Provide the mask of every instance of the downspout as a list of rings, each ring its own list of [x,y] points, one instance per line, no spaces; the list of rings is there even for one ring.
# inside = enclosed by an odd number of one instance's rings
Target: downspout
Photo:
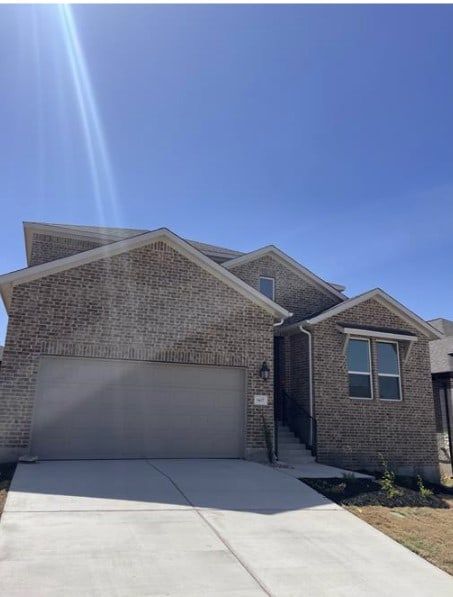
[[[305,329],[302,322],[299,326],[299,330],[303,333],[307,335],[308,339],[308,352],[309,374],[309,413],[311,418],[310,421],[310,445],[313,446],[313,384],[312,361],[312,334],[309,330]]]
[[[276,459],[278,460],[278,434],[277,421],[275,415],[275,392],[273,392],[274,394],[274,451]],[[281,320],[273,324],[274,328],[278,327],[282,325],[286,319],[287,318],[282,318]],[[273,366],[274,374],[275,376],[275,355],[274,353]],[[293,314],[292,313],[288,316],[292,316]]]
[[[286,318],[282,318],[281,320],[276,323],[273,324],[273,327],[277,327],[282,325]],[[292,315],[291,313],[290,316]]]

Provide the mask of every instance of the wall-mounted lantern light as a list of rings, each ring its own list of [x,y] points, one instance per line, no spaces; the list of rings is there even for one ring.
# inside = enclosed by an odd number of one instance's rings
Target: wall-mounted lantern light
[[[270,371],[270,370],[266,362],[264,361],[259,372],[261,379],[265,380],[265,381],[269,379]]]

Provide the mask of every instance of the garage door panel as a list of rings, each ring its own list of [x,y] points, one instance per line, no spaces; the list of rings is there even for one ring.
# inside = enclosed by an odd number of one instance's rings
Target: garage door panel
[[[87,458],[200,457],[237,457],[242,456],[245,378],[244,369],[174,365],[144,362],[56,357],[43,357],[41,361],[34,413],[32,435],[32,451],[42,458]]]

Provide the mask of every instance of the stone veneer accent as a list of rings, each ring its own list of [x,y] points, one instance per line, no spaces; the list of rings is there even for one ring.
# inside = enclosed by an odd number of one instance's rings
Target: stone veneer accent
[[[436,438],[435,417],[429,358],[428,339],[376,300],[371,299],[313,326],[313,356],[314,402],[318,433],[318,462],[354,469],[379,467],[378,453],[382,453],[391,466],[403,473],[414,474],[420,473],[432,478],[439,478]],[[372,341],[372,363],[374,387],[374,400],[349,399],[347,356],[342,354],[345,337],[336,327],[337,323],[377,326],[407,330],[417,335],[418,339],[411,350],[407,363],[403,363],[407,348],[406,342],[399,342],[402,391],[403,401],[381,401],[378,396],[375,340]]]
[[[91,241],[68,237],[62,237],[51,235],[40,234],[34,233],[33,237],[30,262],[29,266],[34,266],[49,262],[58,259],[71,256],[88,250],[96,248],[104,244],[109,244],[105,242]]]
[[[157,242],[113,257],[105,258],[14,287],[2,366],[0,370],[0,455],[3,459],[27,452],[40,354],[53,355],[161,361],[178,363],[245,367],[247,374],[246,457],[262,459],[265,452],[262,415],[273,425],[273,404],[272,381],[262,382],[258,373],[263,360],[267,361],[273,375],[273,316],[256,305],[163,242]],[[270,395],[268,407],[253,406],[253,396],[258,393]]]
[[[260,276],[270,277],[275,279],[275,301],[296,316],[303,318],[331,307],[342,301],[338,298],[323,291],[310,282],[306,280],[273,256],[267,255],[229,269],[232,273],[259,291],[259,280]]]

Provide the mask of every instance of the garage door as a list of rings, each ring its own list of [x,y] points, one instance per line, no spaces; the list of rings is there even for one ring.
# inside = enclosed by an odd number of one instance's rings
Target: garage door
[[[239,457],[243,455],[243,437],[245,405],[245,374],[243,369],[200,366],[190,366],[132,361],[54,357],[41,357],[32,426],[31,453],[43,459],[139,458],[146,457],[162,458]]]

